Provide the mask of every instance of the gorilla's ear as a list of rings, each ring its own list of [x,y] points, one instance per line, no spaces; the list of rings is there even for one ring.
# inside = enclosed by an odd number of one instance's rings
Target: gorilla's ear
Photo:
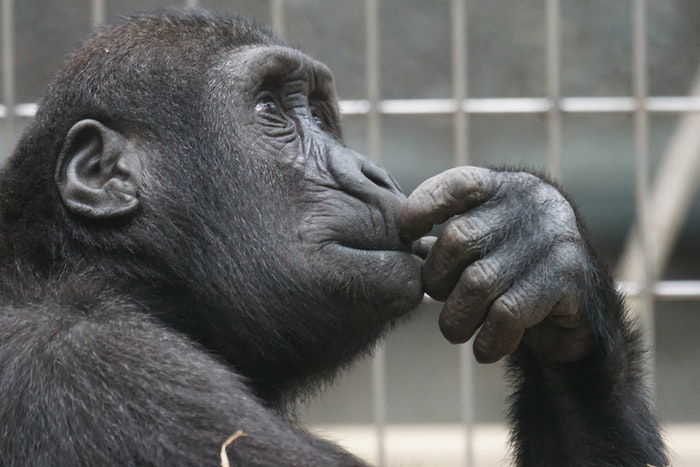
[[[114,218],[131,214],[137,209],[139,202],[136,195],[141,166],[134,147],[122,134],[108,128],[96,120],[80,120],[68,132],[57,162],[55,177],[56,184],[61,197],[67,208],[73,213],[94,219]]]

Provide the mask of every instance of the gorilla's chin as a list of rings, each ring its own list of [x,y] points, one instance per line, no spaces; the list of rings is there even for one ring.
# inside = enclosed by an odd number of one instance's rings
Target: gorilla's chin
[[[381,313],[393,316],[401,316],[416,308],[423,298],[421,275],[422,260],[417,256],[405,251],[364,249],[351,247],[338,244],[334,244],[325,249],[325,263],[336,271],[343,271],[339,282],[355,304],[369,306]]]

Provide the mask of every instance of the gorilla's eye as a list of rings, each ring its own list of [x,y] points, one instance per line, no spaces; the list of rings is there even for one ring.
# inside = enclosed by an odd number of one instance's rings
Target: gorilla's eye
[[[261,114],[276,115],[280,115],[281,111],[277,103],[276,103],[271,95],[264,95],[260,97],[255,106],[255,111]]]
[[[324,129],[328,127],[328,122],[326,116],[323,111],[323,110],[316,106],[311,106],[311,112],[312,118],[315,124],[321,128]]]

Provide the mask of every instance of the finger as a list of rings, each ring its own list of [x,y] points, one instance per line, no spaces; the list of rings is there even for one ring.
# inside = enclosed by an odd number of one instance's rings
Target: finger
[[[473,349],[476,359],[481,363],[492,363],[515,351],[523,337],[525,330],[536,325],[546,318],[557,304],[566,294],[568,290],[563,290],[558,268],[550,269],[546,266],[542,265],[515,284],[494,301],[475,340]]]
[[[448,224],[438,238],[427,257],[423,266],[423,278],[424,290],[433,298],[443,302],[451,293],[465,268],[489,250],[489,244],[493,238],[503,231],[504,223],[500,221],[501,216],[497,210],[478,208],[477,209],[454,220]]]
[[[481,324],[491,304],[508,286],[508,276],[503,269],[505,262],[501,257],[495,255],[479,260],[464,270],[454,289],[443,306],[439,319],[439,327],[445,338],[452,343],[462,343],[467,341]]]
[[[454,215],[462,213],[488,199],[495,191],[497,187],[497,173],[488,169],[473,167],[458,167],[446,171],[423,182],[408,198],[402,207],[399,214],[399,227],[403,235],[411,239],[417,239],[430,231],[433,225],[442,223]]]
[[[412,246],[412,253],[416,255],[425,260],[435,243],[438,237],[432,236],[427,236],[419,239],[414,242]]]

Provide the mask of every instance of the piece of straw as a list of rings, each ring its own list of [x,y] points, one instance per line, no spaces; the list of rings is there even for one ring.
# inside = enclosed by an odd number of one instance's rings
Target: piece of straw
[[[232,443],[237,439],[246,435],[242,430],[238,430],[232,435],[222,444],[220,452],[221,464],[222,467],[230,467],[230,465],[226,450],[228,446]]]

